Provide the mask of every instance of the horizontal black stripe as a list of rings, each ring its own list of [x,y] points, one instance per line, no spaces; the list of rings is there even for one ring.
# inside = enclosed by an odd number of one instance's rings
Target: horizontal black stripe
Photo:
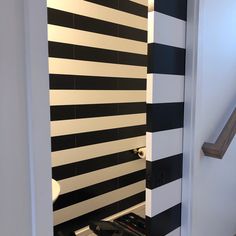
[[[66,89],[93,90],[146,90],[146,78],[142,79],[130,78],[122,78],[108,77],[88,76],[66,75],[50,74],[50,89]]]
[[[185,56],[186,50],[184,49],[174,47],[170,46],[153,43],[149,44],[148,45],[148,73],[170,74],[181,75],[185,75]]]
[[[91,47],[75,45],[56,42],[49,42],[49,57],[62,58],[80,60],[99,62],[118,64],[122,64],[140,66],[147,66],[147,57],[148,56],[139,54],[110,50]]]
[[[52,172],[53,178],[57,180],[59,180],[64,179],[83,174],[101,169],[124,163],[135,160],[139,159],[139,157],[132,151],[124,151],[126,152],[122,152],[109,155],[95,158],[65,165],[56,167],[53,167]]]
[[[184,111],[184,103],[180,102],[182,103],[171,103],[151,104],[147,104],[147,131],[150,132],[154,132],[166,130],[179,128],[183,127]]]
[[[147,14],[148,10],[147,6],[141,5],[137,3],[125,0],[115,0],[109,1],[111,0],[106,1],[102,0],[86,0],[86,1],[94,3],[105,6],[107,7],[116,9],[122,11],[139,16],[147,18]]]
[[[155,11],[166,14],[167,15],[175,17],[186,21],[187,15],[187,0],[157,0],[159,1],[154,1],[155,3],[154,7]]]
[[[146,131],[146,125],[143,125],[139,126],[135,126],[123,128],[114,129],[99,131],[98,131],[76,134],[59,136],[51,138],[52,147],[52,151],[57,151],[72,148],[89,145],[105,142],[113,141],[123,139],[140,136],[145,135]]]
[[[107,116],[111,116],[122,115],[131,114],[146,113],[146,103],[123,103],[119,104],[106,104],[84,105],[75,105],[51,106],[51,121],[60,120],[74,119],[85,118],[100,117]]]
[[[139,193],[130,197],[117,202],[102,208],[74,219],[61,224],[54,227],[54,235],[59,236],[63,235],[64,236],[71,236],[74,230],[75,231],[88,225],[92,221],[96,220],[100,220],[117,213],[123,210],[138,204],[144,201],[145,201],[145,191],[140,193]]]
[[[175,206],[151,218],[147,216],[146,217],[146,221],[147,235],[150,236],[164,236],[173,231],[181,226],[181,204],[179,204]]]
[[[105,21],[100,20],[93,18],[74,14],[50,8],[48,8],[48,23],[50,24],[62,26],[91,32],[103,34],[118,37],[134,40],[143,42],[147,42],[147,31],[126,26]]]
[[[140,193],[139,193],[128,198],[123,200],[119,201],[119,210],[118,212],[125,210],[129,208],[145,201],[145,191]]]
[[[146,164],[146,170],[147,168],[146,177],[146,184],[147,188],[152,189],[156,188],[176,180],[182,178],[182,162],[183,156],[184,155],[181,154],[162,159],[152,162],[147,161]]]
[[[55,211],[62,208],[90,199],[98,196],[118,189],[135,183],[139,181],[141,181],[145,179],[145,170],[141,170],[133,173],[122,176],[118,178],[111,179],[107,181],[94,185],[65,194],[59,196],[53,207]]]

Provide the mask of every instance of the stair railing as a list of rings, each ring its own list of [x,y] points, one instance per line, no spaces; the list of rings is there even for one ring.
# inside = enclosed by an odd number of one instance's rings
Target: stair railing
[[[235,108],[229,119],[221,132],[215,143],[204,143],[202,147],[203,153],[204,151],[205,156],[214,157],[212,158],[222,159],[229,146],[233,139],[236,133],[236,108]]]

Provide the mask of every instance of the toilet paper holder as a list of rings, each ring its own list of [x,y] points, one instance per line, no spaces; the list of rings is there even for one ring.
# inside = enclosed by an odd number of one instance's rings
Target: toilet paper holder
[[[141,148],[137,148],[132,151],[139,156],[141,158],[145,159],[146,157],[146,147],[139,147]]]

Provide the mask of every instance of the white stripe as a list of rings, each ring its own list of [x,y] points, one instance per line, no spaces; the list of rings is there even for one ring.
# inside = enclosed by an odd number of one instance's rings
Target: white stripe
[[[70,206],[56,211],[54,211],[54,225],[58,225],[59,224],[80,216],[111,204],[129,197],[144,191],[145,187],[145,181],[140,181],[136,183],[110,192],[90,199]]]
[[[111,90],[50,90],[50,104],[53,105],[66,105],[87,104],[102,104],[107,103],[105,104],[114,103],[119,103],[140,102],[145,102],[146,100],[146,91],[123,91],[115,90],[117,91]]]
[[[157,43],[171,46],[181,48],[185,48],[186,34],[186,22],[182,20],[154,11],[155,12],[149,12],[149,18],[154,22],[154,32],[153,37],[148,37],[148,43]]]
[[[92,3],[82,0],[62,0],[58,1],[52,0],[48,0],[47,5],[48,7],[60,10],[89,17],[91,17],[102,20],[127,26],[144,30],[148,29],[147,28],[147,19],[143,17],[138,16],[128,13],[107,7]]]
[[[137,3],[141,5],[148,6],[148,0],[129,0],[136,3]]]
[[[93,76],[99,76],[112,77],[145,79],[147,75],[147,68],[143,66],[123,65],[119,64],[107,63],[87,61],[75,60],[71,59],[51,58],[49,58],[49,73],[56,74],[78,75]]]
[[[180,236],[181,234],[181,228],[180,227],[175,230],[166,235],[167,236]]]
[[[153,12],[148,12],[148,42],[154,42],[154,35],[155,31],[154,30],[156,22],[155,21]]]
[[[182,179],[178,179],[178,180],[172,182],[159,187],[152,190],[148,189],[146,189],[146,200],[148,203],[146,207],[146,215],[150,217],[153,217],[178,204],[181,202],[181,185]]]
[[[138,137],[108,142],[85,146],[77,148],[69,149],[53,152],[52,153],[52,167],[54,167],[68,164],[81,161],[88,160],[94,158],[108,155],[121,152],[135,149],[139,147],[142,147],[146,145],[146,136],[140,136]]]
[[[148,156],[145,158],[149,161],[154,161],[168,157],[182,153],[183,147],[182,149],[183,141],[182,143],[183,135],[183,129],[181,128],[177,128],[179,129],[174,129],[163,131],[153,133],[147,132],[146,135],[147,137],[146,141],[147,151],[146,155]]]
[[[146,124],[146,115],[144,112],[143,114],[121,115],[117,116],[97,117],[90,118],[76,119],[68,120],[52,121],[51,124],[51,136],[57,136],[71,134],[103,130],[117,128],[125,127],[142,125]]]
[[[166,103],[183,102],[184,100],[184,76],[174,75],[154,74],[148,74],[147,83],[147,103]]]
[[[145,162],[142,158],[137,160],[133,161],[114,166],[87,173],[82,175],[76,176],[58,181],[61,187],[61,194],[63,194],[76,190],[96,184],[115,178],[131,173],[141,170],[145,169]]]
[[[116,37],[85,31],[73,29],[55,25],[50,25],[49,23],[48,28],[48,40],[51,41],[65,43],[69,44],[86,46],[104,49],[121,51],[140,54],[147,55],[147,42],[141,42],[133,40]]]

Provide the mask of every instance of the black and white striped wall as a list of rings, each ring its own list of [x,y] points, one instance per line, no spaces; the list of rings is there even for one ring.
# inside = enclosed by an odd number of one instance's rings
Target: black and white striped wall
[[[123,0],[106,1],[98,0],[48,0],[48,28],[49,50],[50,93],[51,115],[52,157],[53,178],[59,181],[61,188],[61,194],[54,205],[54,218],[55,232],[76,230],[87,225],[92,220],[101,219],[137,204],[145,201],[145,161],[137,157],[131,150],[135,148],[145,146],[146,120],[147,32],[147,0],[135,0],[131,1]]]
[[[185,55],[186,6],[186,0],[149,0],[148,25],[148,66],[147,89],[147,157],[146,202],[146,210],[147,236],[180,236],[181,224],[181,189],[182,167],[182,144],[183,134],[184,96]]]

